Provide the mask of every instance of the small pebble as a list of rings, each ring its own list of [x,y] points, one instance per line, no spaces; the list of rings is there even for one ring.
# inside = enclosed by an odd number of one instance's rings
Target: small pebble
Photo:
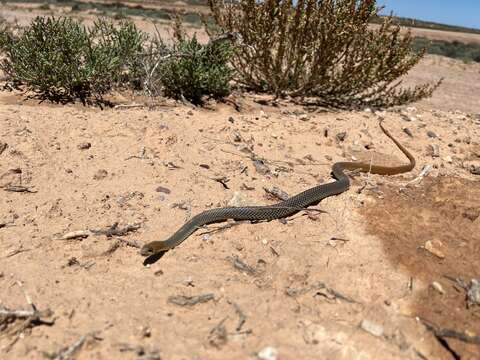
[[[366,319],[363,319],[360,325],[362,329],[375,336],[378,337],[382,336],[384,332],[384,328],[380,325],[370,321]]]
[[[108,176],[108,172],[106,170],[102,169],[100,169],[94,174],[93,179],[96,180],[101,180],[107,177]]]
[[[441,259],[445,259],[445,255],[439,249],[435,247],[431,241],[426,241],[424,247],[427,251]]]
[[[263,360],[277,360],[278,356],[278,351],[276,348],[269,346],[262,349],[262,350],[258,352],[258,358],[259,358]]]
[[[434,132],[429,130],[428,132],[427,130],[427,136],[431,138],[437,138],[437,136]]]
[[[413,138],[413,135],[410,129],[408,128],[403,128],[403,130],[409,137]]]
[[[433,289],[434,289],[439,293],[443,295],[444,293],[445,295],[445,292],[441,284],[439,283],[434,281],[431,285]]]
[[[480,166],[472,166],[470,170],[470,172],[474,175],[480,175]]]
[[[171,191],[165,187],[161,186],[158,186],[155,190],[156,192],[160,192],[166,194],[170,194]]]
[[[347,136],[347,132],[339,132],[341,133],[337,133],[336,136],[337,140],[341,141],[342,142],[344,141]]]
[[[84,143],[80,143],[77,147],[81,150],[85,150],[91,148],[91,143],[89,142],[82,142]]]

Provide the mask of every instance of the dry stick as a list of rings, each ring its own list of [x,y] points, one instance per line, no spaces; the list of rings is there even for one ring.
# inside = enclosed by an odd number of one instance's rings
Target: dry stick
[[[214,299],[215,298],[213,293],[207,293],[209,294],[204,294],[196,296],[191,296],[177,295],[171,296],[168,298],[168,302],[180,306],[193,306],[200,303],[204,303]]]
[[[23,192],[32,193],[36,193],[37,191],[25,186],[17,185],[6,185],[8,186],[4,187],[4,191],[15,192]]]
[[[467,334],[466,332],[461,332],[451,329],[445,328],[441,328],[429,321],[425,319],[420,318],[420,320],[425,326],[429,331],[433,332],[434,335],[439,338],[451,338],[459,340],[471,344],[480,345],[480,336]]]
[[[234,257],[227,257],[226,259],[231,262],[234,268],[242,272],[244,272],[250,275],[255,275],[257,272],[257,270],[251,266],[242,261],[241,259],[236,256],[232,256]]]
[[[66,240],[79,238],[83,238],[87,237],[91,235],[104,235],[108,237],[117,236],[122,236],[126,235],[131,232],[138,230],[141,226],[140,224],[129,224],[122,228],[118,228],[118,221],[111,226],[105,229],[92,229],[73,231],[65,234],[58,239],[61,240]]]
[[[234,302],[230,303],[234,306],[236,312],[239,317],[239,319],[236,329],[237,332],[241,331],[242,328],[245,323],[247,318],[238,304]]]
[[[405,186],[409,185],[413,183],[417,183],[421,182],[423,178],[427,176],[431,171],[433,167],[429,163],[422,168],[422,169],[419,175],[414,179],[408,182],[403,186]]]
[[[98,332],[93,332],[82,336],[76,341],[74,343],[67,347],[62,349],[56,353],[55,352],[51,358],[51,359],[56,360],[65,360],[72,359],[74,354],[79,350],[88,339],[93,338],[91,339],[96,339],[96,333]]]

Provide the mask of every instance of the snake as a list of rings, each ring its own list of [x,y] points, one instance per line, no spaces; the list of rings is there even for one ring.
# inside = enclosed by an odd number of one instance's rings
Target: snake
[[[197,214],[189,220],[167,239],[162,241],[153,241],[146,244],[140,249],[140,254],[144,256],[150,256],[167,251],[179,245],[198,229],[207,224],[231,219],[237,221],[247,220],[254,221],[268,221],[288,217],[325,198],[342,193],[349,189],[350,185],[349,177],[345,174],[345,170],[385,175],[395,175],[411,171],[415,166],[415,158],[400,142],[393,137],[380,120],[379,125],[385,135],[390,138],[409,160],[409,164],[397,166],[383,166],[362,162],[338,162],[333,164],[331,171],[336,181],[315,186],[276,204],[264,206],[227,207],[210,209]]]

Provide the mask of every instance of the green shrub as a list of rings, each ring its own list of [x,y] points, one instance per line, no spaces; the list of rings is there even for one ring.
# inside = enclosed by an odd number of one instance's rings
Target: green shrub
[[[203,45],[198,42],[194,35],[193,38],[181,40],[173,46],[170,58],[161,63],[158,68],[159,74],[164,90],[164,94],[169,97],[178,98],[184,98],[195,104],[201,104],[203,96],[209,96],[215,98],[220,98],[229,94],[230,90],[229,83],[232,77],[232,70],[228,67],[227,63],[231,55],[231,46],[227,43],[211,43]]]
[[[99,100],[116,83],[133,80],[138,73],[136,57],[141,50],[145,37],[133,24],[124,22],[118,28],[103,20],[97,20],[91,28],[86,28],[79,22],[70,18],[37,17],[19,36],[10,34],[4,36],[0,44],[6,56],[0,63],[0,67],[5,73],[11,83],[25,85],[27,89],[37,93],[40,98],[60,102],[72,101],[77,98],[84,102],[92,98]]]
[[[379,13],[375,0],[269,0],[262,1],[242,0],[227,2],[220,0],[209,0],[213,18],[223,32],[233,32],[239,34],[242,40],[232,58],[232,64],[238,74],[238,82],[251,90],[273,94],[277,97],[311,98],[323,105],[338,107],[359,107],[368,106],[381,107],[405,104],[431,95],[439,83],[422,85],[411,89],[401,89],[399,79],[422,59],[423,53],[417,54],[410,50],[411,38],[409,33],[401,36],[399,26],[393,25],[391,17],[386,17],[378,27],[372,28],[368,22]],[[210,35],[215,34],[207,28]]]

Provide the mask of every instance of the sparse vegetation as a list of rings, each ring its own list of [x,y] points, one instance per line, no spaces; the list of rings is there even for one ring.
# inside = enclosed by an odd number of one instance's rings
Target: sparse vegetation
[[[231,43],[224,41],[213,41],[206,44],[200,44],[195,35],[190,39],[184,33],[178,18],[174,27],[175,39],[173,46],[167,46],[158,36],[154,42],[151,50],[152,55],[148,60],[149,66],[146,72],[149,76],[148,86],[151,93],[159,93],[159,86],[163,91],[164,95],[178,99],[185,99],[195,104],[201,104],[204,97],[221,98],[229,94],[230,90],[230,84],[233,74],[232,69],[227,65],[232,53]]]
[[[462,60],[469,63],[471,61],[480,63],[480,44],[467,44],[457,41],[450,42],[438,40],[431,40],[421,37],[416,37],[411,44],[413,50],[418,52],[424,49],[430,54],[434,54]]]
[[[92,97],[98,100],[115,84],[120,82],[133,81],[138,74],[138,55],[142,50],[144,35],[131,23],[124,22],[118,27],[104,20],[97,20],[92,28],[87,28],[77,21],[70,18],[38,17],[17,36],[5,31],[0,44],[6,56],[0,63],[0,67],[7,76],[10,82],[17,85],[24,85],[27,89],[37,93],[40,98],[60,102],[71,101],[76,98],[84,102]]]
[[[292,0],[264,1],[244,0],[228,3],[218,0],[209,0],[214,19],[223,31],[239,33],[243,41],[233,55],[232,63],[238,75],[238,82],[249,89],[273,94],[277,97],[289,96],[302,99],[311,97],[319,104],[338,107],[376,106],[389,106],[405,104],[430,96],[438,84],[428,84],[410,89],[401,89],[399,78],[407,73],[422,57],[424,53],[414,53],[410,48],[412,40],[410,33],[401,36],[399,26],[393,24],[393,19],[387,17],[376,30],[369,27],[369,22],[379,11],[374,0],[298,0],[295,6]],[[212,36],[213,31],[207,29]]]

